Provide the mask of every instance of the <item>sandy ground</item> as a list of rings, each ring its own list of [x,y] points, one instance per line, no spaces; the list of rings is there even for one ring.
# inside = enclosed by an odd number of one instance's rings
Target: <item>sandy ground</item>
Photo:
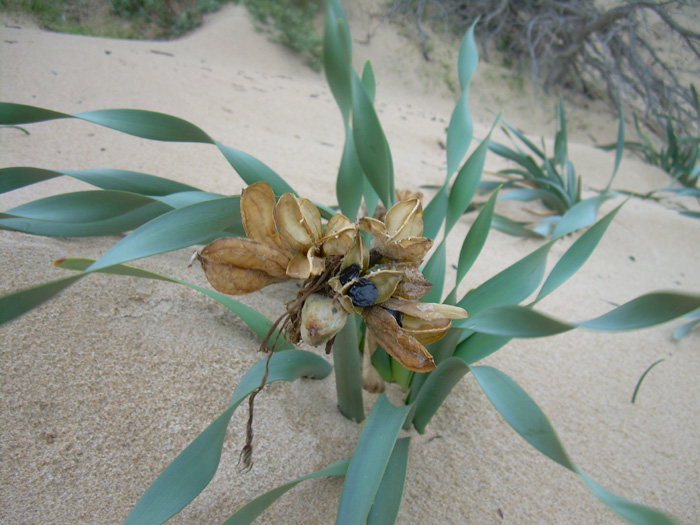
[[[4,523],[109,523],[121,521],[159,472],[224,409],[237,382],[259,356],[254,335],[233,315],[194,291],[173,285],[94,275],[22,318],[0,328],[1,391],[0,454],[0,521]],[[242,7],[228,6],[189,37],[174,42],[135,42],[51,34],[17,21],[0,26],[0,99],[73,113],[100,108],[142,108],[173,114],[195,123],[217,139],[262,159],[308,198],[334,203],[334,179],[343,143],[341,119],[323,76],[310,71],[293,55],[254,31]],[[575,461],[603,486],[621,495],[663,509],[686,523],[700,523],[700,357],[697,332],[676,344],[670,339],[679,322],[637,332],[613,335],[579,331],[544,340],[517,340],[484,362],[510,374],[543,407]],[[423,434],[413,436],[407,483],[398,523],[614,523],[618,521],[574,476],[529,447],[497,414],[471,377],[465,377]],[[251,473],[241,474],[234,468],[244,437],[245,410],[238,410],[231,422],[219,472],[209,487],[173,523],[219,523],[253,496],[349,455],[362,428],[337,413],[333,379],[269,385],[258,398],[256,463]],[[658,289],[700,290],[697,260],[700,224],[656,203],[633,200],[627,203],[582,271],[541,304],[541,309],[571,321],[588,319],[645,292]],[[377,104],[392,149],[400,188],[439,183],[444,178],[444,151],[439,147],[455,99],[436,72],[420,61],[420,52],[396,28],[366,16],[368,10],[352,5],[353,33],[358,43],[371,33],[370,45],[355,43],[357,64],[372,56],[378,83]],[[0,130],[3,166],[24,165],[62,169],[113,167],[148,172],[217,192],[237,194],[244,185],[214,147],[147,142],[75,120],[27,126],[30,136],[11,129]],[[100,257],[117,239],[49,239],[0,231],[0,293],[66,275],[49,263],[65,256]],[[536,136],[552,134],[551,101],[540,102],[526,89],[518,89],[510,72],[482,65],[474,81],[472,101],[477,136],[484,136],[496,111]],[[589,187],[604,187],[614,158],[590,145],[614,139],[615,123],[597,108],[570,108],[573,161]],[[342,487],[340,478],[302,483],[261,516],[260,523],[332,523]],[[466,292],[542,244],[492,232],[481,258],[462,285]],[[666,176],[632,158],[625,158],[616,186],[641,191],[665,186]],[[202,271],[186,268],[191,249],[141,261],[143,267],[204,285]],[[44,195],[87,188],[72,180],[57,180],[1,196],[2,210]],[[290,285],[278,285],[242,299],[273,318],[293,292]],[[636,382],[649,363],[666,358],[648,377],[635,406],[629,401]],[[449,255],[455,257],[473,216],[466,216],[455,230]],[[553,261],[573,242],[569,238],[553,248]],[[487,168],[499,169],[503,164],[490,156]]]

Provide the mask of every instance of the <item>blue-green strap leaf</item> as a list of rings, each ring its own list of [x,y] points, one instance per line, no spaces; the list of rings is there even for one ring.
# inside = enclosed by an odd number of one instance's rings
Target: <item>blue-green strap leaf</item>
[[[471,143],[473,134],[473,121],[468,107],[469,85],[478,65],[478,50],[474,36],[474,29],[478,19],[471,24],[462,40],[458,56],[458,74],[462,93],[453,111],[448,128],[446,144],[447,170],[447,182],[458,168]]]
[[[262,180],[269,182],[277,195],[294,191],[283,179],[264,163],[245,153],[222,144],[212,138],[202,130],[193,124],[180,118],[158,112],[130,109],[109,109],[86,112],[73,115],[51,111],[36,107],[9,103],[0,103],[0,124],[32,123],[63,118],[76,118],[139,137],[158,141],[208,143],[216,146],[248,185]]]
[[[485,308],[499,304],[511,304],[518,303],[526,298],[537,289],[541,282],[546,268],[547,256],[553,242],[549,242],[522,259],[518,261],[467,294],[458,302],[458,306],[466,309],[470,316]],[[459,321],[453,322],[453,326],[461,326]]]
[[[410,437],[406,437],[397,440],[384,473],[382,480],[376,495],[367,520],[367,525],[382,525],[395,523],[401,505],[405,483],[410,441]]]
[[[126,524],[156,523],[165,522],[187,505],[208,485],[218,468],[227,427],[233,413],[242,401],[248,397],[259,385],[265,372],[267,358],[264,358],[251,368],[244,376],[235,391],[229,407],[189,445],[177,457],[158,477],[140,499],[125,521]],[[331,367],[325,359],[310,352],[299,350],[292,350],[275,354],[269,362],[269,372],[267,383],[283,380],[291,382],[301,377],[321,379],[327,376],[331,371]]]
[[[200,191],[195,187],[172,180],[134,171],[111,169],[72,170],[53,170],[31,167],[10,167],[0,169],[0,194],[62,176],[68,176],[87,183],[105,190],[121,191],[150,196],[162,196],[174,193],[193,191]]]
[[[588,259],[602,238],[608,227],[616,215],[624,204],[622,203],[580,236],[571,246],[558,261],[548,276],[539,292],[537,297],[533,304],[538,302],[560,286],[579,270]]]
[[[389,145],[373,105],[365,88],[357,74],[355,72],[352,77],[352,107],[353,137],[359,161],[367,178],[385,206],[388,210],[395,202],[393,163]]]
[[[700,295],[663,291],[649,293],[634,299],[596,318],[581,322],[565,322],[537,311],[529,307],[510,304],[494,306],[477,312],[469,318],[454,324],[468,330],[504,337],[545,337],[565,332],[577,328],[583,328],[599,331],[621,331],[639,329],[663,323],[682,316],[700,307]]]
[[[469,370],[469,368],[463,360],[455,357],[450,357],[439,364],[437,368],[429,374],[425,380],[415,401],[415,411],[413,417],[413,424],[418,432],[422,434],[430,421],[454,387]]]
[[[224,525],[247,525],[253,523],[267,508],[288,491],[300,483],[307,480],[321,477],[342,476],[346,474],[350,458],[346,458],[317,471],[281,485],[259,496],[237,511],[224,522]]]
[[[93,265],[87,271],[89,272],[138,259],[187,247],[204,242],[213,234],[230,227],[240,220],[239,197],[227,197],[200,202],[171,211],[158,217],[138,228],[111,248]]]
[[[487,136],[479,145],[469,157],[457,174],[448,198],[448,206],[446,218],[445,236],[447,236],[453,227],[465,212],[475,193],[480,181],[484,167],[490,137],[500,117],[500,114],[494,122]]]
[[[387,466],[398,436],[410,407],[405,406],[399,407],[393,405],[383,393],[376,401],[358,441],[347,472],[339,506],[337,521],[339,525],[365,524]]]
[[[78,275],[67,277],[20,290],[0,297],[0,325],[10,321],[24,314],[52,298],[84,276],[85,275]]]
[[[0,215],[0,228],[37,235],[48,236],[80,237],[114,235],[130,231],[171,210],[172,208],[160,202],[153,202],[98,221],[76,222],[66,222],[24,217],[6,213]]]
[[[544,413],[523,389],[508,376],[497,369],[485,366],[472,366],[471,371],[481,388],[494,406],[514,430],[536,449],[559,464],[579,475],[590,491],[612,510],[624,518],[638,524],[663,525],[676,523],[673,519],[659,511],[630,501],[611,493],[599,485],[573,463]]]

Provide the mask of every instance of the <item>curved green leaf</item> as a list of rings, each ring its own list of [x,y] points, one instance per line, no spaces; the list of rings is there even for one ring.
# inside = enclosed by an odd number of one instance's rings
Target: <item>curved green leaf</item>
[[[367,178],[388,210],[395,202],[393,163],[389,145],[369,96],[357,73],[352,75],[352,104],[353,137],[359,161]]]
[[[427,280],[432,283],[432,287],[428,293],[422,299],[423,302],[441,302],[444,285],[446,262],[446,250],[445,239],[436,248],[422,271]]]
[[[141,195],[160,196],[189,191],[201,191],[194,187],[168,179],[133,171],[112,169],[72,170],[51,170],[32,167],[11,167],[0,169],[0,194],[62,176],[69,176],[105,190],[123,191]]]
[[[454,182],[449,194],[446,221],[445,237],[446,236],[464,213],[471,202],[478,186],[483,172],[489,142],[491,134],[500,118],[500,114],[494,122],[487,136],[472,153],[459,171]]]
[[[348,126],[352,105],[352,48],[347,18],[340,0],[327,0],[326,9],[323,50],[324,70],[329,87],[341,111],[345,125]]]
[[[478,332],[497,336],[526,338],[533,337],[544,337],[554,335],[574,329],[574,325],[560,321],[540,313],[530,308],[517,305],[508,304],[490,307],[480,311],[460,323],[460,327]]]
[[[429,422],[445,400],[454,387],[469,370],[469,368],[463,360],[455,357],[450,357],[439,364],[437,368],[428,375],[420,390],[415,402],[415,411],[413,417],[413,424],[418,432],[422,434]]]
[[[103,109],[75,114],[74,117],[83,120],[138,137],[152,140],[186,142],[213,143],[212,139],[202,130],[193,124],[180,118],[165,114],[151,111],[131,109]]]
[[[342,157],[336,181],[336,195],[340,210],[343,214],[352,219],[356,218],[361,204],[363,195],[364,175],[356,151],[351,128],[347,125],[345,143]]]
[[[634,404],[636,400],[639,391],[644,380],[650,371],[657,365],[666,360],[664,359],[659,359],[650,365],[644,372],[638,381],[636,385],[631,399],[631,403]]]
[[[448,207],[448,200],[449,184],[446,182],[433,197],[424,209],[423,224],[424,222],[424,236],[435,239],[439,231],[446,216]]]
[[[522,259],[518,261],[467,294],[458,302],[458,306],[462,307],[472,316],[482,309],[499,304],[516,304],[525,299],[536,290],[543,278],[546,266],[547,256],[553,242],[549,242]],[[455,321],[452,326],[461,326],[461,321]]]
[[[22,315],[47,301],[84,276],[82,274],[56,280],[20,290],[0,297],[0,325],[10,321]]]
[[[410,437],[406,437],[397,440],[384,473],[382,480],[376,495],[367,520],[367,525],[382,525],[395,523],[402,500],[405,482],[410,441]]]
[[[356,422],[364,421],[364,408],[360,360],[358,356],[359,345],[357,324],[354,316],[350,316],[342,330],[337,335],[332,348],[335,371],[335,377],[339,411],[347,418]]]
[[[603,331],[618,331],[639,329],[663,323],[686,314],[700,307],[700,295],[675,292],[665,292],[661,291],[649,293],[632,300],[605,314],[589,321],[578,323],[578,326],[589,329]]]
[[[506,336],[499,336],[478,332],[471,335],[459,343],[454,352],[454,356],[463,360],[470,365],[479,361],[489,356],[507,344],[513,338]]]
[[[202,130],[193,124],[177,117],[157,112],[129,109],[108,109],[88,112],[72,115],[50,111],[35,107],[2,102],[0,106],[0,123],[21,120],[25,123],[37,122],[62,118],[77,118],[112,129],[143,138],[162,141],[207,143],[215,145],[247,184],[262,181],[268,181],[277,195],[294,191],[279,175],[262,162],[248,154],[225,145],[213,139]]]
[[[496,305],[475,313],[470,317],[458,323],[459,327],[477,332],[506,337],[547,337],[580,327],[598,331],[622,331],[644,328],[663,323],[684,315],[700,307],[700,296],[676,292],[653,292],[634,299],[605,314],[591,320],[580,322],[565,322],[527,307],[513,304]]]
[[[557,239],[567,234],[577,230],[592,225],[596,220],[598,211],[601,205],[609,196],[601,195],[578,202],[567,211],[558,222],[552,233],[552,239]]]
[[[533,304],[538,302],[565,282],[580,269],[582,265],[586,262],[604,234],[612,221],[624,203],[622,203],[580,236],[564,254],[556,264],[545,281],[536,299]]]
[[[288,491],[300,483],[307,480],[321,477],[340,476],[345,476],[350,460],[351,459],[347,458],[330,465],[320,470],[279,486],[254,499],[237,511],[224,522],[224,525],[247,525],[253,523],[267,508]]]
[[[657,510],[630,501],[613,494],[600,486],[572,462],[550,423],[542,411],[521,387],[505,374],[494,368],[483,366],[472,366],[471,371],[482,389],[491,402],[513,429],[535,448],[551,459],[580,476],[591,492],[612,510],[624,518],[638,524],[657,525],[674,524],[674,520]]]
[[[160,202],[152,202],[146,205],[99,221],[77,222],[64,222],[41,219],[36,219],[6,214],[0,214],[0,228],[37,235],[50,236],[80,237],[114,235],[130,231],[171,210],[172,208]]]
[[[229,407],[189,445],[177,457],[159,476],[139,500],[127,518],[124,524],[163,523],[169,519],[192,501],[210,482],[218,468],[227,427],[234,411],[259,385],[265,372],[267,358],[264,358],[251,368],[242,379],[235,391]],[[290,382],[302,377],[321,379],[327,376],[331,371],[331,366],[321,357],[310,352],[299,350],[291,350],[275,354],[269,362],[269,372],[267,383],[282,380]]]
[[[449,122],[446,142],[447,168],[447,175],[446,180],[448,181],[457,170],[465,155],[471,143],[473,136],[473,121],[468,107],[469,103],[469,91],[465,89],[462,93],[455,106]]]
[[[499,193],[497,189],[486,202],[471,226],[461,248],[458,260],[456,282],[453,292],[456,299],[456,290],[463,279],[471,268],[481,252],[489,233],[493,217],[496,201]]]
[[[214,233],[224,230],[240,220],[239,197],[226,197],[220,199],[204,201],[171,211],[156,218],[140,227],[111,248],[87,270],[89,272],[141,258],[191,246],[203,242]]]
[[[244,181],[249,185],[262,181],[268,182],[277,196],[281,195],[288,192],[296,195],[295,190],[281,177],[277,173],[264,163],[256,158],[244,152],[222,144],[217,141],[214,142],[234,169]]]
[[[407,406],[399,407],[392,405],[384,393],[378,397],[369,416],[355,449],[348,468],[339,506],[337,521],[338,525],[357,524],[365,524],[393,450],[399,433],[409,410]]]
[[[128,192],[107,190],[89,190],[51,196],[33,201],[8,210],[4,213],[12,216],[48,221],[72,223],[83,223],[103,221],[130,212],[153,202],[152,198]]]
[[[447,176],[447,182],[457,170],[471,143],[473,134],[473,122],[468,106],[468,99],[469,85],[478,65],[478,49],[474,37],[474,29],[478,19],[472,23],[461,42],[458,58],[458,75],[462,92],[451,116],[448,128],[446,144],[447,168]]]
[[[0,125],[8,125],[27,124],[66,118],[71,116],[63,113],[27,105],[11,103],[0,102]]]

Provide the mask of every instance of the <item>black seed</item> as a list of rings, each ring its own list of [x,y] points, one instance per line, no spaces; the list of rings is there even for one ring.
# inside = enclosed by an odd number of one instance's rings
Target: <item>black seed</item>
[[[369,279],[363,278],[358,280],[348,289],[347,294],[355,306],[363,307],[373,305],[378,296],[378,291],[376,286]]]
[[[361,270],[361,266],[357,263],[349,266],[344,269],[340,272],[339,277],[340,282],[343,286],[350,281],[360,276]]]
[[[404,316],[403,312],[398,311],[389,309],[390,308],[385,308],[385,310],[391,314],[393,316],[397,323],[399,327],[402,327],[402,323],[403,317]]]

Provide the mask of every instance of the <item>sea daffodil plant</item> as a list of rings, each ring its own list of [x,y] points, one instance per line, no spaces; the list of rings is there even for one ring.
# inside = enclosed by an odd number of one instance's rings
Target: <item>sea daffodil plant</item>
[[[236,511],[225,523],[249,523],[295,484],[314,477],[345,476],[338,512],[338,523],[391,523],[396,519],[401,502],[411,437],[399,437],[401,430],[422,433],[459,379],[470,372],[496,409],[527,443],[573,473],[607,506],[622,517],[637,523],[674,523],[665,513],[607,492],[571,460],[546,417],[530,397],[504,372],[476,363],[518,337],[544,337],[575,329],[628,330],[660,323],[700,309],[700,294],[657,292],[643,295],[598,317],[579,323],[565,322],[537,311],[533,306],[569,279],[585,263],[619,210],[618,206],[579,235],[547,275],[547,254],[558,238],[591,223],[572,216],[553,239],[460,297],[459,285],[481,252],[493,222],[497,191],[483,206],[462,243],[453,291],[443,298],[447,237],[471,202],[479,184],[491,133],[466,157],[474,131],[467,105],[469,86],[478,61],[472,24],[460,47],[458,69],[461,92],[447,131],[447,172],[444,182],[424,209],[418,196],[395,193],[391,152],[374,107],[374,73],[368,64],[359,76],[353,67],[349,24],[339,0],[327,0],[323,57],[326,77],[342,116],[346,138],[336,180],[339,211],[301,198],[274,170],[242,151],[221,144],[195,125],[170,115],[134,110],[100,110],[73,115],[12,103],[0,103],[0,125],[16,126],[73,117],[147,139],[207,143],[217,147],[248,186],[241,196],[216,195],[152,175],[114,170],[57,171],[30,167],[11,167],[0,170],[1,190],[9,191],[66,174],[102,189],[43,198],[6,211],[0,217],[0,228],[41,235],[102,235],[130,232],[97,261],[77,258],[56,260],[55,265],[78,273],[0,297],[0,323],[8,322],[46,301],[79,280],[98,272],[173,282],[206,294],[240,316],[255,332],[268,355],[245,373],[226,409],[167,466],[131,510],[126,523],[162,523],[195,500],[216,473],[231,414],[247,399],[250,407],[246,445],[241,457],[244,468],[251,465],[253,399],[268,382],[306,377],[321,379],[329,375],[332,367],[320,353],[291,348],[302,342],[332,351],[340,412],[358,422],[365,420],[362,385],[379,392],[386,381],[395,381],[405,388],[404,404],[395,405],[383,394],[377,396],[352,456],[267,492]],[[130,261],[197,245],[196,256],[214,290],[127,265]],[[291,278],[302,282],[280,318],[275,321],[228,296],[246,294]],[[444,228],[442,241],[434,247],[432,239]],[[367,213],[358,213],[362,202]]]

